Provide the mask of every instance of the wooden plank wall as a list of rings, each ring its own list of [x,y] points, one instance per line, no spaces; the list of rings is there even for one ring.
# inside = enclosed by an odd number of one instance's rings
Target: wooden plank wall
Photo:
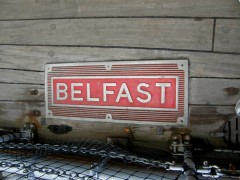
[[[235,104],[240,97],[240,37],[239,33],[240,27],[240,4],[238,0],[210,0],[206,1],[192,0],[130,0],[115,1],[111,0],[17,0],[0,0],[0,126],[21,127],[25,121],[36,122],[40,137],[61,139],[86,138],[105,140],[107,136],[129,136],[124,132],[124,128],[132,128],[135,141],[149,143],[168,142],[172,131],[191,132],[194,137],[203,137],[211,144],[219,147],[224,146],[223,140],[209,137],[209,132],[221,129],[227,119],[233,115]],[[44,100],[44,67],[46,63],[79,62],[118,60],[125,61],[129,60],[180,59],[189,59],[190,65],[189,94],[190,124],[189,128],[165,130],[164,135],[157,135],[155,126],[106,123],[95,123],[64,120],[48,120],[44,118],[45,113]],[[74,127],[72,132],[64,135],[54,135],[46,128],[50,124],[65,124]]]

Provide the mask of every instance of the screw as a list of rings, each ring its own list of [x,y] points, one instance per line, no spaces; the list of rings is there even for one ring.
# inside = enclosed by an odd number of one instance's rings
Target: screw
[[[51,58],[52,57],[54,56],[54,51],[49,51],[48,54]]]
[[[223,26],[222,29],[223,34],[224,33],[228,33],[230,31],[230,27],[228,26]]]
[[[208,165],[208,161],[204,160],[206,161],[203,161],[203,165],[206,166]]]
[[[31,95],[38,95],[39,93],[40,92],[36,89],[32,89],[30,92]]]
[[[33,115],[38,117],[39,116],[41,115],[41,112],[38,110],[33,110]]]

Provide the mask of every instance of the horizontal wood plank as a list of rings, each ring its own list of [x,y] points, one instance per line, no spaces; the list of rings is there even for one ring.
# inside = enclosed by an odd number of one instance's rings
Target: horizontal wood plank
[[[0,82],[9,83],[19,83],[36,84],[44,84],[44,73],[42,72],[27,71],[7,69],[0,69]]]
[[[0,101],[40,101],[44,101],[44,96],[45,92],[44,85],[40,85],[22,84],[0,84]]]
[[[117,19],[107,18],[102,19],[79,19],[57,20],[41,20],[19,21],[0,21],[0,44],[17,44],[40,45],[72,45],[93,46],[130,47],[153,48],[184,49],[197,50],[211,50],[212,46],[212,42],[213,20],[209,19],[200,20],[188,19],[143,18],[121,18]]]
[[[45,116],[45,106],[43,102],[17,102],[1,101],[0,104],[0,126],[3,127],[9,127],[22,128],[25,121],[26,122],[32,122],[38,125],[38,129],[40,126],[41,122],[41,118]],[[35,113],[37,112],[38,114]]]
[[[60,135],[62,139],[75,139],[80,137],[90,139],[106,140],[106,136],[123,136],[128,137],[128,134],[124,133],[124,128],[131,128],[133,131],[133,135],[136,141],[147,141],[146,144],[152,141],[164,142],[168,142],[172,132],[171,130],[166,130],[162,136],[156,134],[156,126],[136,125],[125,123],[127,124],[93,122],[75,121],[55,119],[44,119],[45,115],[45,108],[44,103],[38,102],[0,102],[0,127],[10,127],[21,128],[25,122],[31,122],[36,124],[39,132],[40,138],[54,139],[59,139],[59,135],[54,134],[48,129],[48,125],[59,125],[64,124],[73,127],[73,130],[67,134]],[[208,135],[211,131],[215,131],[221,129],[224,124],[226,120],[234,114],[234,106],[198,106],[190,105],[190,126],[184,130],[190,132],[195,137],[206,138],[209,142],[221,147],[221,143],[220,139],[212,138]]]
[[[45,64],[50,63],[84,62],[97,61],[111,61],[117,60],[126,61],[130,60],[163,59],[189,59],[190,69],[190,77],[207,77],[230,78],[240,78],[240,55],[219,54],[211,53],[206,53],[183,51],[152,50],[134,49],[112,48],[100,48],[78,47],[56,47],[28,46],[0,46],[0,68],[34,71],[44,71]],[[35,73],[34,78],[31,78],[32,74],[28,72],[24,72],[25,81],[12,75],[8,78],[5,71],[0,77],[1,78],[0,82],[5,82],[7,78],[8,81],[18,83],[27,82],[31,83],[38,82],[43,83],[43,77],[42,73]],[[18,77],[20,72],[16,72]]]
[[[174,17],[178,16],[183,17],[240,17],[240,11],[239,2],[236,0],[209,0],[205,1],[193,0],[170,0],[153,0],[149,1],[141,0],[130,0],[132,1],[124,0],[119,1],[105,0],[100,1],[98,0],[66,0],[68,1],[60,0],[14,0],[8,1],[4,0],[0,0],[0,19],[25,19],[48,18],[68,18],[75,17],[73,18],[84,17],[118,17],[135,16],[139,17],[146,16],[153,16]]]
[[[216,22],[215,39],[214,46],[214,50],[217,51],[227,52],[240,53],[240,20],[234,20],[218,19]]]
[[[239,79],[221,79],[201,78],[192,78],[190,81],[190,92],[189,96],[190,104],[201,104],[228,105],[235,105],[237,102],[239,98],[240,94],[240,83]]]
[[[240,83],[239,79],[223,79],[201,78],[191,78],[190,81],[189,94],[189,98],[190,104],[198,104],[202,105],[206,104],[211,105],[234,105],[238,101],[240,93]],[[19,84],[0,84],[0,100],[21,101],[44,101],[45,94],[44,89],[44,85]]]
[[[15,123],[19,121],[23,116],[27,116],[31,115],[34,116],[34,112],[32,111],[37,111],[39,112],[36,116],[40,124],[40,121],[41,117],[45,117],[45,103],[43,102],[27,102],[21,101],[17,102],[11,101],[1,101],[0,104],[0,123],[5,120],[9,122],[10,123]],[[225,118],[234,114],[235,113],[234,108],[234,106],[215,106],[201,105],[199,106],[195,105],[191,105],[189,106],[190,114],[190,124],[199,124],[208,123],[209,119],[216,121],[217,119],[221,120]],[[207,118],[208,116],[208,120],[206,120]]]

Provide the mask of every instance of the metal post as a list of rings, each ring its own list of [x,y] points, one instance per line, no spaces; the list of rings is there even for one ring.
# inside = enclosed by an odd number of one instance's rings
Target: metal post
[[[192,159],[192,152],[189,150],[185,150],[184,153],[184,162],[187,167],[187,168],[184,173],[186,177],[186,180],[194,180],[198,179],[196,177],[196,169],[195,164]]]
[[[92,165],[89,173],[90,176],[96,176],[96,178],[100,178],[98,177],[98,173],[102,171],[108,162],[111,158],[108,156],[106,157],[105,157],[99,161],[99,162]]]

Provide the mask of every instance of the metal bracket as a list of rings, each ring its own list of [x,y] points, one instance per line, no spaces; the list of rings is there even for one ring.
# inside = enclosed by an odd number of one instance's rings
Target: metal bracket
[[[35,135],[35,132],[36,128],[35,124],[31,123],[27,123],[29,122],[25,123],[23,128],[21,129],[20,130],[20,140],[25,141],[29,141],[33,139],[34,139]]]
[[[109,156],[102,158],[98,163],[94,163],[93,166],[92,164],[89,172],[89,175],[97,178],[98,180],[99,176],[98,173],[102,171],[108,162],[111,158]]]
[[[240,98],[235,107],[235,109],[236,115],[240,117]]]
[[[225,136],[225,132],[213,131],[212,131],[208,134],[212,137],[217,138],[221,138]]]
[[[171,140],[170,149],[173,155],[183,155],[185,150],[187,149],[191,149],[192,145],[191,140],[192,139],[190,134],[186,133],[186,134],[173,133],[175,134],[172,134]]]

